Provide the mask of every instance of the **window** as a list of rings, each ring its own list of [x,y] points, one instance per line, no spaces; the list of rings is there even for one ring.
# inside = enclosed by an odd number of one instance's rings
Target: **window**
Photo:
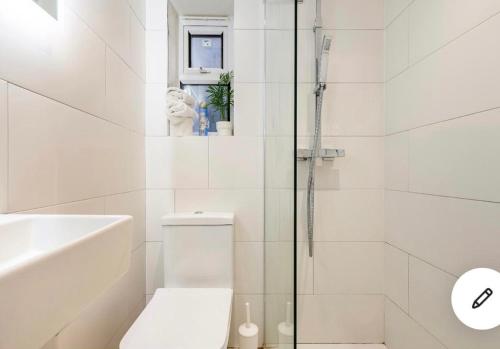
[[[221,18],[181,17],[180,23],[179,38],[179,63],[180,81],[191,83],[195,82],[200,83],[208,82],[213,83],[217,82],[220,74],[231,69],[230,40],[230,33],[231,26],[230,21],[226,18]]]
[[[217,35],[195,34],[189,33],[189,68],[214,69],[224,69],[223,54],[224,47],[223,38],[223,33]]]

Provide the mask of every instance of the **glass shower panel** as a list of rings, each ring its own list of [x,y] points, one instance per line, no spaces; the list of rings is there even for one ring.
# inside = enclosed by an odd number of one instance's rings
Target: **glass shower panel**
[[[265,5],[265,28],[264,32],[265,46],[265,134],[264,138],[265,150],[265,300],[265,348],[293,349],[294,345],[294,244],[294,145],[295,141],[294,124],[294,107],[295,103],[294,90],[294,82],[295,60],[294,56],[295,22],[295,0],[266,0]]]

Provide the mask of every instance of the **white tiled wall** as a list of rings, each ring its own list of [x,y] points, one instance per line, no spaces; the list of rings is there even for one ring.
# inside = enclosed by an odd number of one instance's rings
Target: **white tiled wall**
[[[2,1],[0,12],[0,129],[0,212],[14,213],[21,212],[55,214],[125,214],[135,217],[130,271],[109,290],[99,297],[76,319],[67,325],[50,343],[60,349],[70,348],[116,349],[122,336],[144,305],[145,289],[145,218],[144,81],[145,33],[144,24],[145,3],[140,0],[87,1],[71,0],[60,3],[60,15],[57,21],[48,15],[31,1]]]
[[[484,332],[472,331],[460,323],[454,315],[450,303],[451,290],[458,276],[470,269],[480,267],[500,268],[498,253],[498,212],[500,199],[496,180],[498,168],[495,160],[499,145],[498,138],[500,100],[496,92],[500,83],[498,64],[500,52],[497,36],[500,23],[500,5],[498,1],[457,1],[435,0],[393,1],[386,1],[386,127],[385,172],[386,308],[386,343],[389,349],[424,348],[496,348],[500,340],[500,329]]]

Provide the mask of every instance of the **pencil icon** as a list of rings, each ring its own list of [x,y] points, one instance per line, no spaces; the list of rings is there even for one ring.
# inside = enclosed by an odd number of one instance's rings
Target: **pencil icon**
[[[481,295],[478,296],[473,303],[472,308],[475,309],[479,308],[480,307],[493,295],[493,291],[489,288],[488,288],[482,292]]]

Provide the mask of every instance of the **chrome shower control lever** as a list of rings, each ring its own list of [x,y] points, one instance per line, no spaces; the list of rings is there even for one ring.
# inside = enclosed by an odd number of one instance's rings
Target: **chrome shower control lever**
[[[324,148],[319,150],[319,155],[314,157],[316,158],[320,158],[327,161],[332,161],[336,158],[341,157],[345,157],[345,150],[343,149],[332,149]],[[300,161],[306,161],[312,158],[312,150],[308,149],[297,149],[297,160]]]

